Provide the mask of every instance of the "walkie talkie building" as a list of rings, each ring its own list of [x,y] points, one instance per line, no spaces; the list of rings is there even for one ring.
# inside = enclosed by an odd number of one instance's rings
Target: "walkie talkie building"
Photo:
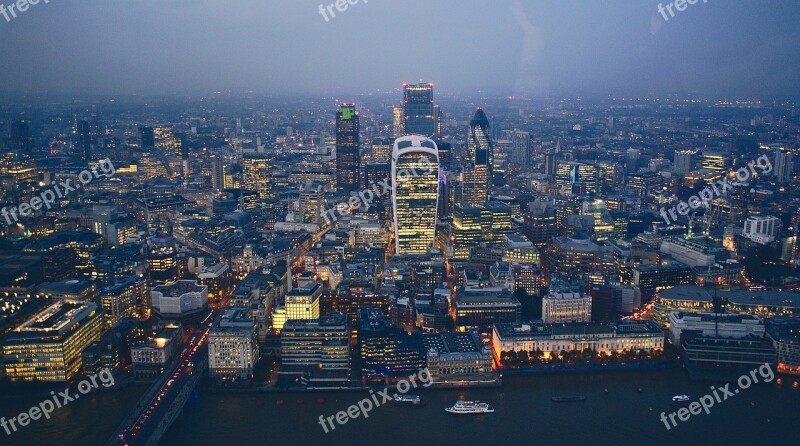
[[[406,136],[397,139],[393,147],[391,172],[392,186],[393,219],[396,254],[425,254],[434,243],[439,192],[438,151],[437,146],[431,139],[419,136]]]

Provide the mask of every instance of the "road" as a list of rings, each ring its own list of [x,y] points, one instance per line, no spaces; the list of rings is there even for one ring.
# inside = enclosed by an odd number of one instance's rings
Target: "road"
[[[205,365],[208,352],[207,344],[209,329],[222,309],[213,309],[202,322],[178,360],[171,366],[157,382],[158,386],[146,394],[141,402],[118,430],[110,444],[126,446],[144,445],[148,443],[153,434],[158,432],[162,427],[160,422],[165,418],[169,419],[172,414],[172,403],[187,391],[186,386],[196,382],[194,375],[196,366]]]

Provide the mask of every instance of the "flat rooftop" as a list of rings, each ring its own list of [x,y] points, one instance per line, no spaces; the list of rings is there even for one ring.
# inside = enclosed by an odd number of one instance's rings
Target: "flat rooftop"
[[[162,293],[162,295],[169,297],[178,297],[184,294],[194,292],[201,292],[208,287],[204,285],[199,285],[195,282],[190,280],[181,280],[165,285],[161,285],[154,288],[155,291]]]
[[[658,293],[658,296],[664,299],[707,302],[713,302],[713,298],[706,289],[695,285],[678,285]]]

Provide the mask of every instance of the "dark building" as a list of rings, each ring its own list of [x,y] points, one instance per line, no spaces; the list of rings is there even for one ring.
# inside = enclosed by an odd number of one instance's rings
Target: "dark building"
[[[78,142],[79,156],[83,162],[89,162],[92,156],[91,145],[91,140],[89,126],[88,122],[84,121],[80,121],[78,124]]]
[[[26,122],[21,120],[11,123],[11,147],[13,151],[23,154],[30,154],[32,150],[32,137],[31,139],[29,124]]]
[[[154,129],[151,127],[139,127],[141,146],[141,148],[148,148],[155,147],[155,140]]]
[[[354,105],[350,104],[343,104],[340,108],[336,115],[336,170],[337,188],[345,190],[354,190],[359,187],[360,181],[359,122],[359,116]]]
[[[394,325],[390,321],[379,308],[360,308],[358,312],[358,324],[357,343],[359,367],[363,382],[407,377],[425,367],[425,360],[412,336],[402,329]]]
[[[436,119],[436,108],[433,101],[433,84],[428,84],[423,83],[413,85],[403,84],[404,133],[430,137],[435,135],[437,130]]]

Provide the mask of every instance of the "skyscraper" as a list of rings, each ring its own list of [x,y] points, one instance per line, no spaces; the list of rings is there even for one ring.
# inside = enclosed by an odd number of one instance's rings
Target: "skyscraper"
[[[461,203],[466,206],[483,206],[486,202],[488,198],[488,186],[490,182],[490,171],[488,161],[488,151],[484,148],[480,147],[475,149],[475,162],[465,166],[461,182],[462,186]]]
[[[696,154],[696,151],[690,150],[675,151],[674,161],[673,172],[678,175],[684,176],[693,170],[694,166],[694,158]]]
[[[490,127],[488,119],[483,110],[479,108],[474,115],[472,120],[470,121],[467,138],[467,157],[469,162],[476,163],[479,161],[476,156],[476,152],[478,148],[486,150],[486,161],[488,168],[488,176],[490,183],[492,178],[494,158],[494,146],[490,136]]]
[[[84,162],[89,162],[92,156],[91,149],[91,140],[89,132],[89,124],[85,121],[80,121],[78,124],[78,131],[79,153],[80,158]]]
[[[359,133],[359,117],[354,104],[342,104],[336,115],[336,168],[337,188],[347,190],[352,190],[357,189],[360,183],[360,172]]]
[[[436,144],[430,139],[418,136],[407,136],[396,139],[393,150],[391,172],[392,180],[392,196],[394,215],[393,220],[396,254],[425,254],[434,243],[439,192],[438,151]]]
[[[30,154],[32,147],[29,124],[25,121],[22,120],[11,123],[11,140],[12,150],[21,154]]]
[[[776,150],[775,163],[775,178],[777,183],[781,184],[786,183],[791,181],[794,166],[792,153],[782,149]]]
[[[530,161],[531,149],[531,143],[530,134],[527,132],[515,130],[512,135],[512,161],[523,166],[528,165]]]
[[[146,148],[155,147],[155,136],[153,127],[147,127],[143,126],[139,127],[141,148]]]
[[[436,120],[436,110],[433,100],[433,84],[420,83],[412,85],[406,84],[403,85],[403,106],[404,134],[411,134],[429,137],[436,136],[437,129]]]
[[[243,184],[245,189],[256,191],[262,200],[267,200],[273,198],[271,179],[272,169],[272,160],[268,155],[249,153],[244,155],[241,163],[243,178]]]

